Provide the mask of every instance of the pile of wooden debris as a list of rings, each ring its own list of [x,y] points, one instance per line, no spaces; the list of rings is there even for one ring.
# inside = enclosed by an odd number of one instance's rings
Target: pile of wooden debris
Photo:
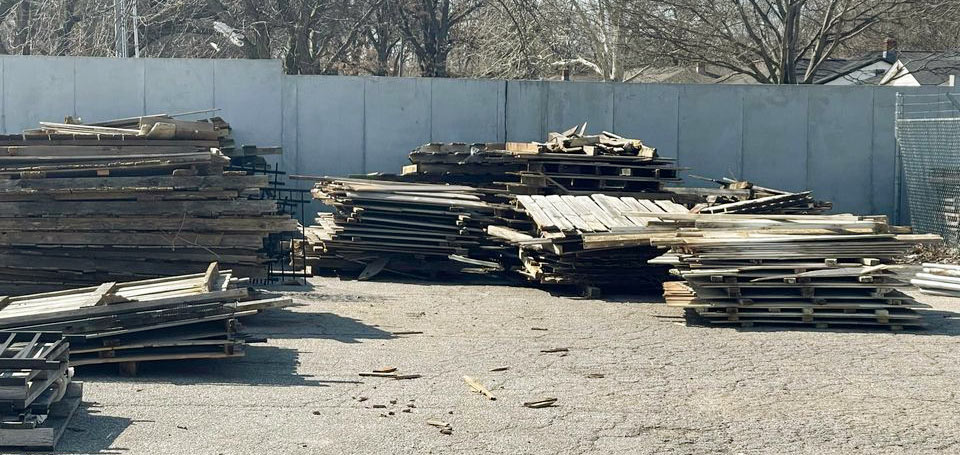
[[[832,209],[832,203],[814,199],[811,191],[797,192],[791,192],[759,186],[749,181],[739,181],[727,178],[719,179],[712,179],[696,176],[690,177],[720,184],[722,192],[705,196],[705,202],[698,204],[693,208],[693,212],[709,214],[773,214],[796,215],[800,214],[819,215]]]
[[[908,253],[919,243],[940,241],[937,235],[909,235],[909,229],[889,225],[885,217],[779,215],[699,215],[696,228],[652,239],[652,245],[671,248],[668,254],[651,262],[675,266],[673,273],[683,278],[684,282],[664,283],[664,294],[667,304],[687,309],[688,317],[717,324],[736,324],[744,326],[767,323],[810,325],[825,327],[841,325],[881,326],[896,330],[924,325],[922,317],[912,309],[923,305],[895,289],[906,284],[891,272],[894,259]]]
[[[4,156],[0,157],[0,288],[8,295],[64,288],[75,285],[202,271],[213,259],[250,277],[264,277],[266,264],[278,259],[281,236],[296,230],[296,222],[279,211],[277,201],[262,191],[270,186],[269,176],[234,169],[234,161],[219,147],[230,146],[229,129],[222,121],[183,121],[164,116],[148,116],[87,125],[41,123],[41,128],[18,135],[0,136]],[[227,149],[245,164],[260,153],[273,154],[277,149],[235,148]]]

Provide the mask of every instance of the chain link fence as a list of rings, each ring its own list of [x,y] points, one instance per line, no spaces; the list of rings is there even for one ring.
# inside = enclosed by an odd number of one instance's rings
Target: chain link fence
[[[918,233],[933,233],[941,235],[947,244],[953,246],[960,246],[960,94],[935,94],[909,95],[898,94],[896,110],[896,135],[903,167],[912,227]]]

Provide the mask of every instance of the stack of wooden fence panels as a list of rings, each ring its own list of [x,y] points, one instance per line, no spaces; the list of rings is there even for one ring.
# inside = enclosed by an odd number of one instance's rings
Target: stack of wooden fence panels
[[[924,263],[922,266],[922,271],[916,274],[910,283],[919,288],[922,293],[930,295],[953,297],[960,297],[960,265],[951,264],[929,263]]]
[[[53,450],[79,405],[82,398],[82,383],[71,381],[73,371],[69,367],[69,344],[61,334],[52,332],[1,332],[0,337],[0,447],[21,450]]]
[[[700,215],[701,229],[688,229],[652,239],[654,245],[671,248],[670,252],[652,262],[676,266],[674,273],[686,281],[664,284],[664,295],[669,305],[685,308],[690,316],[716,324],[791,324],[827,327],[852,325],[890,328],[894,330],[925,325],[921,315],[913,310],[921,305],[895,288],[907,285],[891,271],[894,260],[912,251],[918,243],[938,241],[938,236],[904,234],[909,230],[887,225],[885,217],[825,216],[786,216],[765,220],[761,215],[738,219],[736,215],[721,215],[715,220],[710,219],[713,215]],[[723,228],[709,229],[707,223],[717,223]]]
[[[15,297],[3,297],[0,312],[0,330],[64,332],[71,344],[71,365],[78,366],[93,364],[200,358],[217,358],[242,356],[246,338],[239,330],[238,318],[255,314],[264,309],[292,305],[291,299],[259,295],[245,287],[248,278],[235,278],[230,270],[221,271],[216,263],[211,263],[203,273],[121,283],[114,282],[104,283],[99,286]]]
[[[523,195],[517,196],[517,205],[535,222],[535,231],[526,233],[504,226],[489,226],[488,234],[518,247],[521,264],[517,271],[532,281],[545,284],[570,284],[588,287],[597,287],[627,284],[631,286],[656,285],[666,277],[666,268],[660,265],[650,265],[646,262],[660,254],[648,241],[652,235],[675,231],[677,222],[659,220],[656,215],[688,213],[687,208],[668,201],[657,201],[595,194],[591,196]],[[590,240],[596,237],[622,236],[626,234],[635,235],[631,240],[599,246]],[[644,218],[625,215],[629,212],[642,212],[652,215]]]
[[[476,266],[497,269],[499,265],[488,260],[503,251],[504,247],[487,240],[484,233],[486,226],[498,220],[498,213],[509,209],[483,201],[474,189],[464,186],[421,184],[367,180],[329,178],[319,181],[313,191],[314,197],[334,209],[333,213],[319,213],[315,225],[308,230],[308,263],[315,271],[362,272],[361,278],[368,278],[383,270],[404,274],[457,270],[459,266]]]
[[[471,185],[502,190],[512,194],[548,194],[587,195],[598,193],[613,195],[634,195],[638,193],[662,193],[664,183],[680,181],[674,160],[657,156],[655,149],[645,146],[638,140],[625,138],[606,132],[596,135],[586,135],[575,129],[562,133],[552,133],[546,143],[491,143],[469,144],[458,143],[442,144],[435,143],[423,145],[409,154],[412,164],[403,168],[403,175],[409,179]]]
[[[75,285],[202,271],[214,259],[250,277],[262,277],[278,246],[278,233],[296,230],[296,221],[279,213],[276,201],[264,197],[260,191],[269,185],[268,177],[224,169],[232,164],[230,159],[218,150],[220,134],[211,122],[188,122],[153,116],[135,119],[141,125],[136,130],[111,126],[41,123],[41,128],[18,135],[0,136],[0,224],[0,291],[9,295],[63,288]]]

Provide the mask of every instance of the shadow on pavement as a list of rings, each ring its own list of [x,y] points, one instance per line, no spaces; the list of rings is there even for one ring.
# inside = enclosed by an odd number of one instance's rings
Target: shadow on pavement
[[[112,454],[121,454],[126,453],[128,449],[113,446],[115,440],[126,428],[135,423],[131,418],[101,415],[97,403],[84,402],[77,411],[61,438],[57,447],[57,453]]]
[[[346,343],[358,343],[364,340],[379,340],[390,339],[394,337],[392,333],[364,323],[357,319],[341,316],[327,312],[300,312],[288,311],[269,311],[243,320],[244,328],[246,333],[277,339],[301,339],[305,338],[320,339],[330,339]]]
[[[220,359],[195,359],[168,361],[140,362],[136,376],[121,376],[117,364],[93,365],[76,368],[76,377],[90,382],[113,383],[163,383],[179,385],[214,384],[230,384],[288,386],[314,386],[325,387],[342,381],[327,381],[298,373],[299,355],[298,350],[253,344],[246,347],[244,357]]]

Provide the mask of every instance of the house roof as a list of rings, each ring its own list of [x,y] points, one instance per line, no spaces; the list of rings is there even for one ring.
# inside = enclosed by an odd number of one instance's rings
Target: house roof
[[[642,83],[673,83],[704,84],[713,82],[717,76],[706,72],[699,72],[694,68],[683,66],[673,66],[671,67],[647,68],[640,71],[640,73],[629,78],[629,82]]]
[[[942,85],[948,82],[951,75],[960,76],[960,51],[933,52],[925,51],[906,51],[899,53],[898,59],[901,64],[921,85]]]
[[[815,74],[812,82],[815,84],[824,84],[850,74],[856,71],[879,62],[886,62],[892,64],[897,60],[890,55],[883,52],[872,52],[858,57],[841,59],[837,58],[833,59],[828,59],[819,66]],[[797,75],[798,79],[802,79],[805,75],[809,63],[809,59],[802,59],[797,66]],[[865,83],[865,81],[855,81],[859,83]]]
[[[883,52],[873,52],[856,57],[850,58],[830,58],[821,63],[817,69],[812,81],[813,84],[824,84],[852,73],[873,64],[884,61],[892,64],[895,60]],[[743,74],[733,74],[721,78],[715,82],[729,84],[754,84],[758,83],[753,77]],[[796,74],[797,80],[801,80],[805,77],[807,69],[810,63],[810,59],[801,59],[796,65]],[[860,84],[865,84],[866,80],[854,81]]]

